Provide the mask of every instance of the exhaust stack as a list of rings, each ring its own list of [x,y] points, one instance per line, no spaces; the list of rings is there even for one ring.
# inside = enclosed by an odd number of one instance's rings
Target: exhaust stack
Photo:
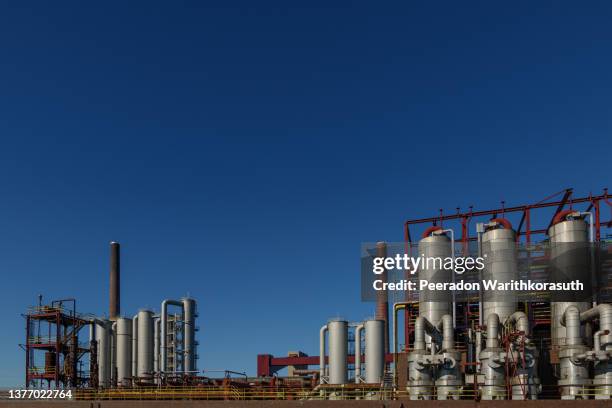
[[[120,314],[120,243],[112,241],[110,243],[110,278],[109,287],[110,285],[109,294],[109,316],[110,320],[115,320]]]

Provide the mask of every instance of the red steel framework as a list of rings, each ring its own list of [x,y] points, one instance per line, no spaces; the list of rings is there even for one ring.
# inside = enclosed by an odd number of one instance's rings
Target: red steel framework
[[[49,305],[39,305],[30,309],[26,315],[26,341],[24,345],[26,363],[25,382],[26,388],[30,387],[41,388],[46,382],[47,388],[64,388],[80,386],[83,379],[79,376],[78,364],[81,358],[90,349],[79,346],[78,333],[81,328],[88,325],[87,321],[77,316],[75,299],[64,299],[54,301]],[[37,366],[36,361],[40,361],[40,354],[44,354],[44,366]],[[71,304],[71,309],[64,308],[64,304]]]
[[[572,187],[551,195],[535,203],[516,206],[506,208],[503,200],[500,208],[476,211],[470,206],[468,212],[461,212],[460,208],[453,214],[444,215],[443,209],[439,209],[439,216],[409,220],[404,223],[404,237],[407,253],[413,243],[411,233],[410,226],[422,224],[432,224],[429,226],[442,226],[445,221],[460,220],[461,234],[457,241],[463,243],[463,251],[467,254],[469,241],[475,241],[478,237],[470,235],[469,226],[470,221],[478,218],[482,219],[486,217],[490,219],[503,218],[508,214],[521,214],[517,230],[517,243],[524,237],[524,243],[530,244],[534,235],[546,234],[555,216],[565,209],[574,209],[578,205],[586,205],[585,211],[593,211],[595,241],[601,241],[603,228],[612,228],[612,202],[607,188],[603,188],[603,194],[595,196],[591,194],[586,197],[574,197]],[[267,354],[259,354],[257,358],[257,370],[258,376],[270,376],[279,370],[288,366],[306,366],[319,364],[319,356],[293,357],[277,357]],[[532,226],[532,219],[535,211],[550,208],[555,209],[545,228]],[[405,313],[404,335],[407,340],[411,334],[410,313]],[[602,203],[608,206],[610,210],[610,218],[606,221],[602,221]],[[388,363],[393,362],[393,353],[388,353],[385,358]],[[354,356],[349,356],[348,363],[354,363]],[[540,219],[548,219],[541,215]],[[469,305],[466,306],[469,314]]]

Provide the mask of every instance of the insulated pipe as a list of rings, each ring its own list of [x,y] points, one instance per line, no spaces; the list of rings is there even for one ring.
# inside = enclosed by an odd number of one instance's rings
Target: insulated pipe
[[[487,316],[487,333],[486,348],[498,348],[498,344],[499,324],[500,323],[498,314],[492,313]]]
[[[592,308],[581,313],[579,311],[576,307],[572,306],[568,307],[561,319],[561,324],[567,327],[571,323],[567,322],[569,318],[575,318],[574,314],[578,314],[579,322],[587,322],[599,317],[600,330],[612,330],[612,305],[608,304],[600,304]]]
[[[323,325],[320,330],[320,341],[319,364],[319,380],[320,384],[324,384],[325,368],[325,334],[327,331],[327,325]]]
[[[453,317],[449,315],[444,315],[441,320],[439,324],[439,328],[441,329],[443,337],[441,351],[446,351],[451,350],[455,348],[454,340],[454,336]]]
[[[160,358],[160,346],[159,342],[160,338],[160,331],[161,321],[158,316],[154,318],[154,372],[157,373],[160,371],[159,362]]]
[[[476,370],[475,369],[476,372],[480,371],[480,354],[482,350],[482,332],[479,328],[477,332],[476,330],[476,342],[475,359],[477,363]]]
[[[523,332],[525,337],[529,336],[529,323],[527,315],[524,312],[518,311],[508,317],[506,323],[516,328],[516,330]]]
[[[609,330],[600,330],[594,333],[594,351],[599,352],[601,351],[601,341],[600,336],[604,336],[610,334]]]
[[[580,311],[575,305],[571,305],[566,308],[561,320],[561,324],[566,327],[566,345],[581,345],[583,342],[580,333]]]
[[[425,339],[425,334],[431,335],[432,339],[432,349],[435,349],[434,343],[440,344],[441,341],[439,332],[437,330],[425,317],[419,316],[415,321],[415,337],[414,346],[416,350],[425,350],[426,346]],[[448,315],[444,315],[446,316],[451,317]],[[451,328],[452,330],[452,323]]]
[[[397,371],[396,367],[397,365],[398,343],[397,315],[399,310],[406,310],[408,304],[410,303],[404,302],[396,302],[393,306],[392,327],[393,325],[393,382],[395,386],[397,383]]]
[[[355,383],[359,383],[361,374],[361,356],[362,352],[361,347],[361,334],[364,328],[364,324],[360,324],[356,326],[355,331]]]
[[[183,309],[183,303],[179,301],[167,299],[162,302],[161,307],[161,343],[160,341],[161,356],[160,369],[161,373],[165,373],[167,366],[167,311],[168,305],[172,305],[180,307]]]
[[[607,330],[612,332],[612,304],[604,304],[602,303],[580,314],[580,320],[583,322],[590,321],[598,317],[599,317],[599,322],[600,330]]]
[[[132,317],[132,377],[138,377],[138,366],[137,368],[138,362],[138,313]]]

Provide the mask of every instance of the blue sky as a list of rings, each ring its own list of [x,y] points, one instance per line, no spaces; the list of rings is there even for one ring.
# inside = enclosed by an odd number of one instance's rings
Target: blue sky
[[[254,375],[257,353],[283,354],[292,349],[317,354],[318,329],[329,317],[339,315],[356,320],[373,314],[373,305],[359,302],[359,255],[361,242],[402,240],[402,221],[470,205],[481,208],[532,202],[571,185],[581,196],[610,186],[612,59],[612,5],[604,1],[585,4],[558,2],[515,2],[510,4],[439,2],[433,4],[352,2],[302,4],[233,2],[214,3],[105,3],[90,8],[80,2],[4,4],[0,11],[0,242],[3,280],[0,385],[22,384],[24,325],[21,315],[41,292],[47,299],[76,296],[80,312],[107,313],[108,241],[122,242],[122,312],[132,315],[139,307],[159,308],[160,300],[189,294],[199,300],[200,368],[245,370]]]

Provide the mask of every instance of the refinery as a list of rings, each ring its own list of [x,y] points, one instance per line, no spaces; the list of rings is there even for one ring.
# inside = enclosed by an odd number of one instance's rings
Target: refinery
[[[574,197],[571,189],[564,191],[558,199],[506,208],[445,214],[404,222],[403,257],[415,253],[434,258],[477,257],[484,260],[481,270],[468,272],[457,282],[451,269],[428,263],[419,264],[416,271],[400,269],[400,278],[393,287],[391,270],[385,269],[374,274],[379,289],[373,295],[373,317],[357,321],[321,316],[321,329],[309,338],[296,339],[293,346],[318,344],[318,357],[295,351],[285,356],[257,355],[257,374],[253,376],[227,371],[220,377],[205,376],[199,356],[197,335],[206,318],[198,315],[197,298],[153,299],[159,309],[121,310],[120,243],[110,242],[109,308],[107,317],[78,311],[76,297],[37,303],[25,313],[25,386],[36,389],[74,389],[74,398],[85,400],[214,400],[371,401],[415,401],[442,400],[451,405],[456,401],[547,400],[612,400],[612,250],[610,231],[612,220],[604,218],[612,207],[607,190],[598,196]],[[375,260],[391,256],[392,244],[378,241],[369,251],[370,269]],[[583,289],[577,276],[589,276],[589,298],[565,296],[571,291]],[[508,290],[529,292],[525,295],[508,296],[482,289],[485,281]],[[412,233],[416,228],[421,238],[413,242]],[[542,276],[563,280],[547,282]],[[563,271],[563,279],[553,271]]]

